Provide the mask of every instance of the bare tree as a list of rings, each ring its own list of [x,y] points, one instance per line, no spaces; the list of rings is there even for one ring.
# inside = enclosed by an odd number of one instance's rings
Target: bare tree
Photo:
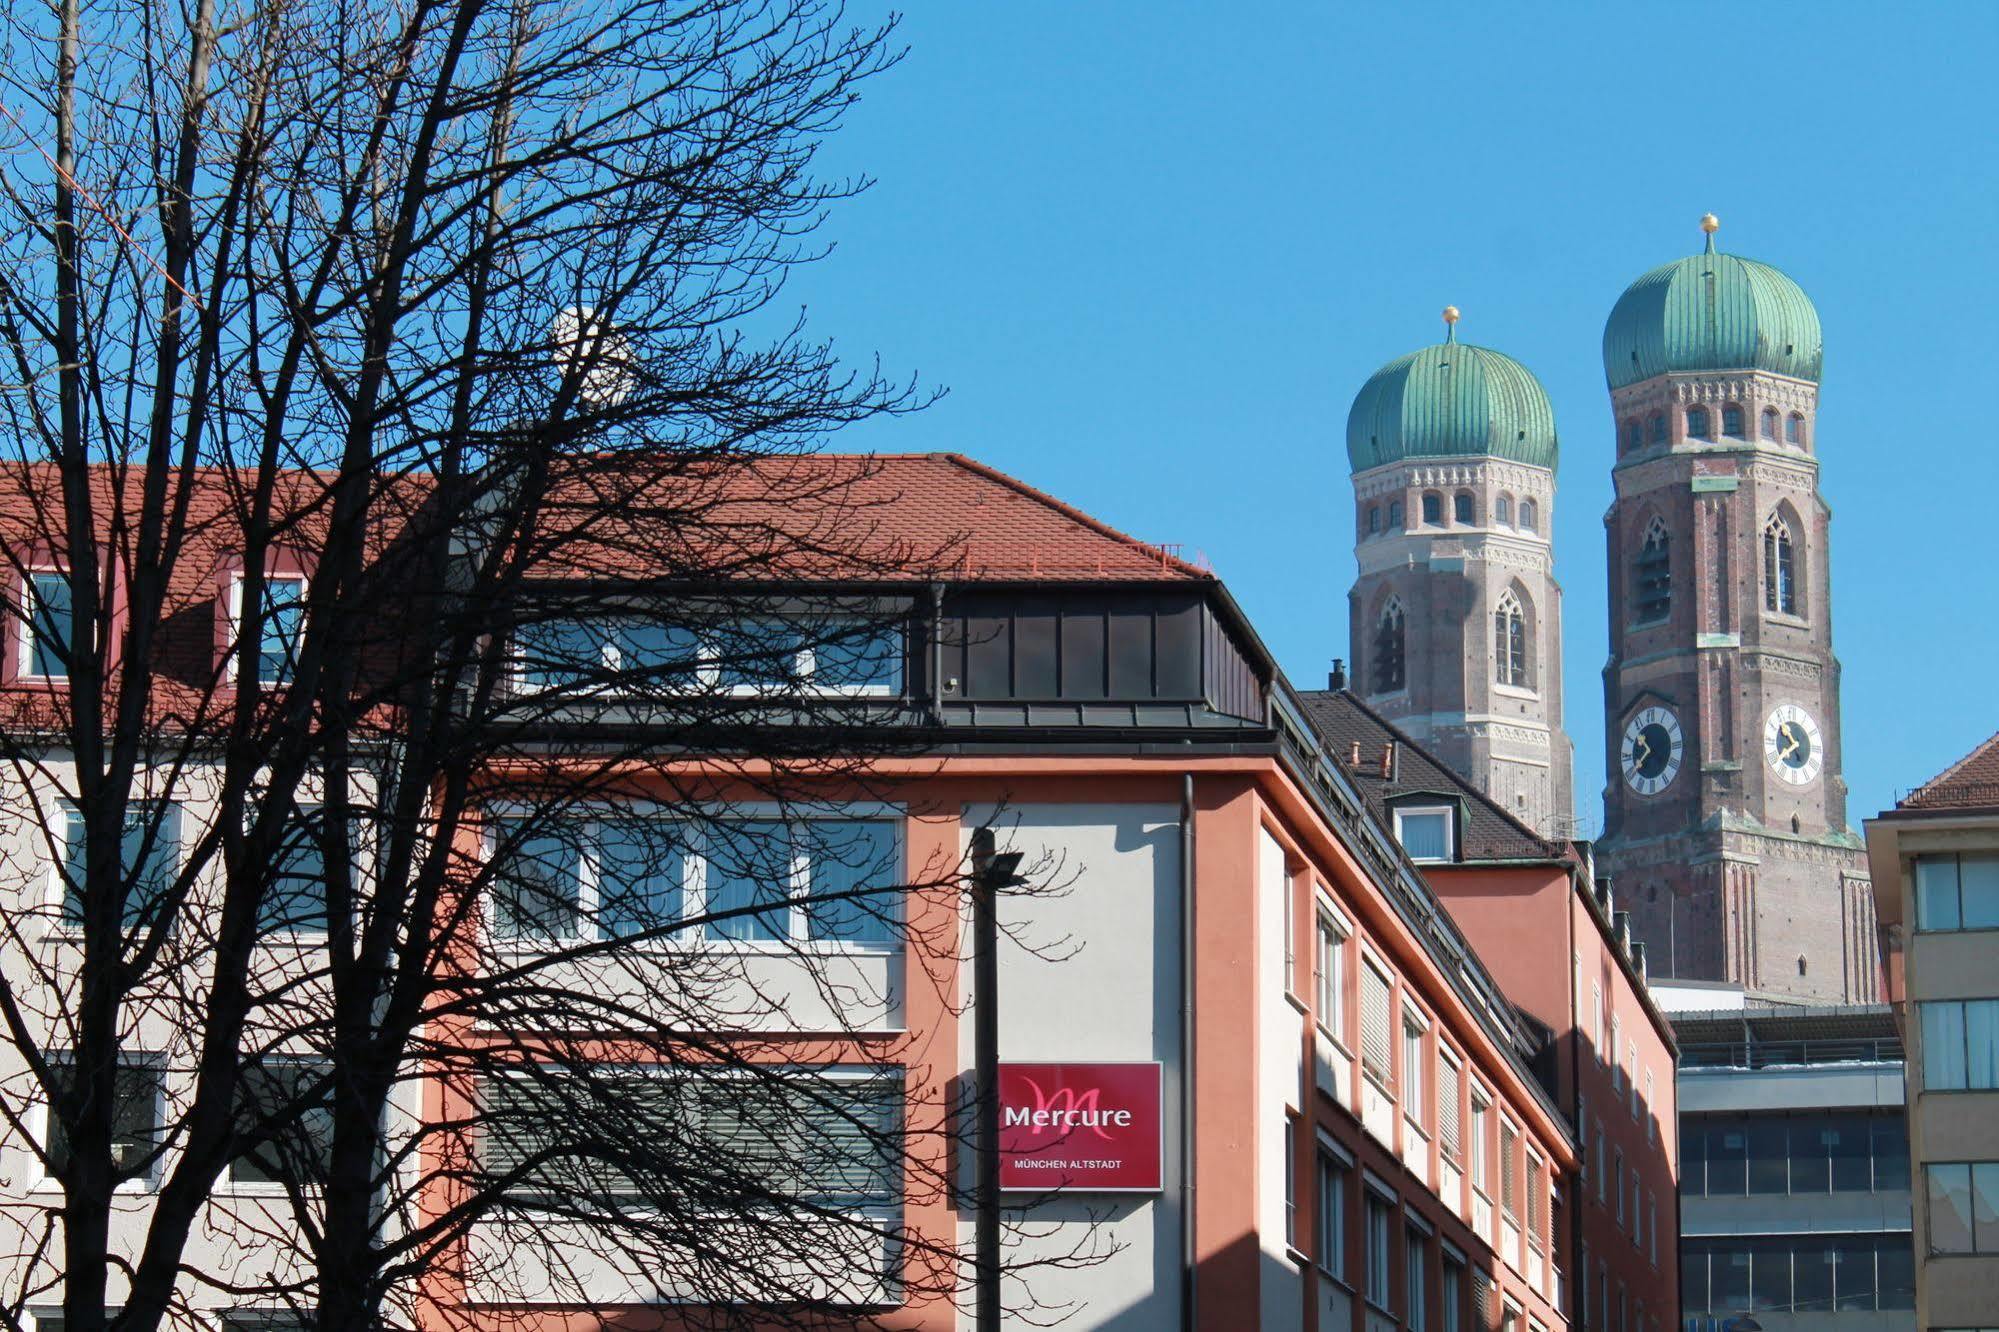
[[[9,361],[0,523],[17,637],[4,672],[6,792],[0,1111],[49,1184],[8,1199],[7,1321],[57,1307],[70,1332],[186,1323],[197,1308],[288,1309],[330,1329],[449,1319],[464,1302],[581,1299],[613,1277],[726,1321],[803,1321],[950,1291],[954,1237],[904,1224],[907,1209],[950,1201],[951,1107],[900,1087],[908,1054],[874,1032],[893,999],[877,954],[954,955],[956,860],[915,865],[868,817],[870,756],[920,745],[928,719],[902,688],[901,634],[949,550],[911,547],[874,519],[870,468],[810,456],[838,426],[923,404],[914,386],[851,370],[775,307],[788,270],[817,256],[825,211],[864,183],[822,178],[814,156],[863,82],[895,61],[888,28],[854,26],[823,0],[187,0],[63,0],[6,14],[0,332]],[[789,1035],[814,1025],[848,1035],[834,1047]]]

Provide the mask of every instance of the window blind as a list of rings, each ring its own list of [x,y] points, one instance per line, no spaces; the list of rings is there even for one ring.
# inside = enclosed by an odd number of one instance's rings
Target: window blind
[[[1455,1162],[1462,1162],[1462,1148],[1460,1110],[1460,1090],[1461,1068],[1448,1054],[1440,1054],[1437,1083],[1439,1139],[1445,1156]]]
[[[1362,1057],[1364,1070],[1387,1086],[1391,1079],[1392,1039],[1391,991],[1389,981],[1371,963],[1363,966],[1363,1026]]]

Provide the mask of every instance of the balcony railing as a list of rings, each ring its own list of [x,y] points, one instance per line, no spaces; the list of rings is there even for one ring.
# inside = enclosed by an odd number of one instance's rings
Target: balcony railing
[[[1767,1067],[1865,1062],[1902,1062],[1904,1055],[1902,1043],[1895,1038],[1764,1041],[1683,1045],[1680,1052],[1681,1067],[1721,1067],[1758,1069]]]

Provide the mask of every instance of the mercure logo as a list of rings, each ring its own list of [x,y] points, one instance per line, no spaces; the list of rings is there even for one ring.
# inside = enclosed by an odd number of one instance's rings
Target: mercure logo
[[[1008,1105],[1002,1111],[1002,1127],[1042,1130],[1086,1129],[1105,1141],[1111,1140],[1106,1127],[1130,1127],[1133,1121],[1132,1111],[1124,1109],[1104,1109],[1100,1107],[1100,1088],[1093,1087],[1079,1093],[1071,1087],[1058,1087],[1051,1096],[1032,1078],[1020,1076],[1033,1095],[1032,1105]]]

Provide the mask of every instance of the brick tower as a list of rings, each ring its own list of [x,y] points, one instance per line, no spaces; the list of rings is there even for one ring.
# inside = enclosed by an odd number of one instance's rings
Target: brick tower
[[[1551,533],[1558,448],[1552,407],[1536,377],[1508,356],[1455,340],[1456,309],[1449,308],[1446,341],[1388,363],[1363,385],[1349,413],[1348,449],[1355,495],[1358,575],[1349,596],[1354,688],[1375,708],[1543,836],[1573,835],[1572,745],[1562,727],[1561,591],[1553,575]]]
[[[1823,342],[1816,310],[1797,284],[1774,268],[1717,251],[1711,214],[1704,252],[1645,273],[1622,294],[1607,322],[1602,346],[1616,429],[1615,498],[1605,520],[1609,561],[1610,655],[1604,672],[1607,762],[1604,830],[1598,854],[1658,976],[1738,982],[1751,991],[1818,1002],[1870,1002],[1880,997],[1872,904],[1861,840],[1848,828],[1829,596],[1829,510],[1819,494],[1816,419]]]

